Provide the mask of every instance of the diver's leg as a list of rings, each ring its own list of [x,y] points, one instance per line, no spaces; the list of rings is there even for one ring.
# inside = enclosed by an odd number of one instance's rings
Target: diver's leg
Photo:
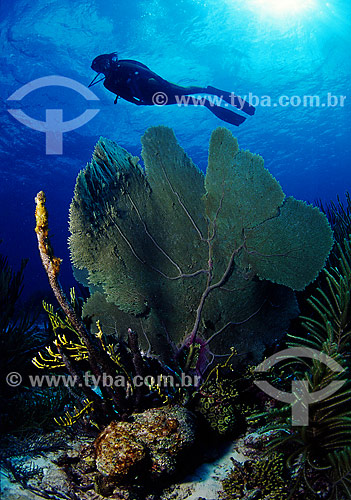
[[[182,96],[186,96],[194,94],[198,94],[209,93],[206,87],[194,86],[190,86],[186,87],[167,82],[167,85],[163,88],[164,93],[168,95],[168,103],[173,104],[181,102],[178,98]],[[191,102],[188,103],[191,104]]]
[[[255,107],[249,104],[248,102],[231,92],[224,91],[211,86],[208,86],[205,91],[210,94],[212,94],[223,98],[223,100],[237,108],[241,110],[250,115],[254,115],[255,111]]]
[[[204,105],[208,109],[216,116],[222,120],[233,125],[238,126],[246,120],[246,118],[228,109],[214,104],[207,99],[203,99],[197,101],[197,104],[193,98],[192,104]]]
[[[170,84],[168,91],[170,89],[169,98],[172,93],[173,95],[170,101],[170,104],[175,102],[174,96],[181,96],[195,94],[208,94],[215,95],[221,98],[226,102],[250,115],[254,115],[255,111],[255,107],[251,105],[246,101],[238,96],[237,96],[232,92],[224,91],[211,86],[203,87],[197,86],[193,86],[185,87],[174,84]],[[191,104],[190,100],[188,104]]]
[[[207,88],[208,87],[193,86],[190,86],[186,87],[180,87],[185,90],[183,95],[199,94],[208,93]]]
[[[178,85],[165,81],[160,81],[153,78],[144,83],[144,88],[139,82],[139,88],[137,89],[133,88],[135,92],[134,93],[142,97],[142,104],[155,104],[154,99],[158,94],[164,94],[167,98],[165,104],[186,104],[181,98],[188,95],[195,94],[206,93],[206,88],[197,86],[186,87]]]
[[[169,89],[176,95],[182,96],[183,95],[199,94],[204,93],[208,93],[207,87],[193,86],[189,86],[187,87],[175,84],[170,84],[170,85]]]

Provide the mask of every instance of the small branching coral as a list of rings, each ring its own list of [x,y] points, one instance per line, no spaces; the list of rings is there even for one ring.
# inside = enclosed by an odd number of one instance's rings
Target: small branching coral
[[[236,462],[234,468],[222,482],[223,490],[218,497],[223,500],[247,500],[251,499],[274,500],[287,500],[289,491],[286,485],[284,459],[283,454],[273,453],[270,456],[244,462],[243,464]]]
[[[79,409],[75,406],[73,414],[67,411],[64,416],[55,417],[55,422],[59,425],[65,427],[71,427],[76,423],[85,415],[91,412],[92,408],[93,402],[88,400],[83,400],[83,408]]]

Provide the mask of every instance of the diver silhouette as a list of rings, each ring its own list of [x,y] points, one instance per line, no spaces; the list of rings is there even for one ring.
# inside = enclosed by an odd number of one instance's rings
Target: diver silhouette
[[[171,83],[159,76],[142,63],[130,59],[119,60],[117,53],[99,55],[93,60],[91,68],[98,73],[88,86],[90,87],[102,81],[105,87],[116,95],[115,104],[119,97],[137,105],[167,105],[183,103],[180,96],[190,96],[194,94],[204,94],[217,96],[225,102],[225,107],[221,107],[213,100],[206,97],[197,98],[192,97],[185,103],[191,105],[203,105],[219,118],[228,123],[238,126],[245,121],[245,117],[227,109],[228,103],[249,115],[255,114],[255,108],[244,100],[230,92],[224,91],[211,86],[204,87],[196,86],[185,87]],[[101,74],[105,75],[100,80],[96,80]]]

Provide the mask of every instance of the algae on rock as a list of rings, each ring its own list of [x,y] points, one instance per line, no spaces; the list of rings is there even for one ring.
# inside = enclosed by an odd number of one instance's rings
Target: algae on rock
[[[84,274],[83,280],[93,292],[83,312],[101,320],[105,332],[117,330],[123,336],[130,326],[145,334],[143,346],[166,358],[171,354],[171,344],[208,343],[215,354],[225,354],[233,344],[239,352],[258,357],[266,345],[281,336],[298,312],[293,289],[300,290],[315,279],[324,264],[333,243],[332,232],[325,216],[317,209],[293,198],[286,198],[279,184],[265,168],[261,157],[239,149],[236,140],[226,128],[218,128],[212,133],[206,176],[196,167],[177,142],[172,130],[162,126],[148,129],[142,139],[145,170],[138,165],[138,159],[110,140],[101,138],[95,148],[92,161],[79,173],[70,210],[70,247],[73,265]]]
[[[196,428],[194,415],[184,407],[175,405],[158,408],[152,408],[141,413],[134,413],[132,422],[120,422],[112,421],[99,435],[94,442],[96,464],[98,471],[105,476],[114,477],[118,480],[122,480],[134,473],[146,475],[152,479],[158,479],[163,476],[174,474],[179,456],[191,447],[195,440],[195,432]]]

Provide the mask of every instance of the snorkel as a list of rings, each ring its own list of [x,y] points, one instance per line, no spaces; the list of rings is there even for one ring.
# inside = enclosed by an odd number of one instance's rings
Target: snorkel
[[[105,74],[100,80],[96,81],[96,80],[101,74],[102,73],[98,73],[93,79],[88,86],[88,88],[95,85],[99,83],[105,79]]]
[[[96,57],[91,64],[91,68],[98,73],[93,79],[88,86],[88,88],[97,84],[104,80],[109,72],[113,64],[118,61],[118,54],[115,52],[108,54],[103,54]],[[104,76],[98,80],[97,79],[102,73]]]

